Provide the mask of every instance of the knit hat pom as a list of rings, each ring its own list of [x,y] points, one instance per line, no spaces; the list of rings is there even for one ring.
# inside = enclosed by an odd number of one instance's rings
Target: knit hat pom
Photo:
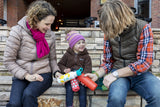
[[[85,38],[80,34],[76,31],[70,31],[68,34],[67,32],[66,39],[68,41],[70,48],[74,48],[72,47],[80,40],[84,40],[85,42]]]

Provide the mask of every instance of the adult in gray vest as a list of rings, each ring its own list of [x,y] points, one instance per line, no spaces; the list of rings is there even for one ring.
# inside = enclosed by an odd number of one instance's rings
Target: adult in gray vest
[[[96,81],[100,77],[104,76],[103,82],[105,86],[109,88],[108,103],[107,107],[124,107],[125,105],[127,93],[130,89],[138,93],[141,97],[145,99],[147,103],[146,107],[159,107],[160,103],[160,81],[151,73],[149,69],[153,61],[153,34],[150,25],[146,22],[135,18],[134,14],[130,8],[126,4],[119,0],[107,0],[99,11],[100,27],[103,31],[105,35],[104,38],[104,58],[100,68],[93,74],[89,73],[84,76],[89,76],[92,80]]]

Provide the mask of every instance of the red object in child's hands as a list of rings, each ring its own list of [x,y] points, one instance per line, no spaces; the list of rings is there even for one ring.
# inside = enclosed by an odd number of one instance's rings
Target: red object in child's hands
[[[75,78],[71,80],[70,81],[72,88],[72,90],[75,92],[79,91],[80,87],[79,88],[79,84],[76,78]]]
[[[84,73],[81,74],[81,75],[76,78],[91,90],[94,91],[98,85],[88,77],[84,76]]]

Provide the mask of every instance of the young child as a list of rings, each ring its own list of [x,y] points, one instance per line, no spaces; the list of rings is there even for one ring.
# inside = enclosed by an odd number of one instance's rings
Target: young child
[[[69,44],[69,47],[66,52],[63,56],[61,60],[59,61],[58,65],[61,70],[61,72],[65,73],[69,73],[71,71],[78,70],[81,66],[83,69],[83,73],[88,73],[92,71],[92,66],[91,59],[87,50],[85,46],[85,38],[80,34],[76,31],[67,31],[70,33],[67,33],[66,38]],[[73,101],[74,91],[73,91],[71,86],[71,82],[70,81],[65,83],[66,93],[66,107],[72,107],[73,105]],[[80,90],[78,91],[79,95],[79,97],[80,107],[86,107],[86,95],[87,91],[85,86],[80,83],[79,84]]]

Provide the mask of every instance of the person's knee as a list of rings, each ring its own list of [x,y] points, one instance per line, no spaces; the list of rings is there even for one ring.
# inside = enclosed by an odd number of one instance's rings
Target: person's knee
[[[125,100],[126,102],[125,98],[120,97],[119,95],[117,95],[109,97],[108,102],[108,103],[111,102],[118,105],[119,104],[120,105],[125,104]]]
[[[6,107],[22,107],[22,104],[19,102],[15,102],[11,103],[11,102],[7,104]]]
[[[27,90],[25,90],[23,94],[23,98],[29,97],[33,97],[34,95],[35,94],[31,92],[33,91]]]
[[[66,91],[72,91],[72,89],[71,85],[67,84],[65,85]]]
[[[150,97],[146,99],[147,103],[159,103],[160,105],[160,95],[157,94],[157,95]]]
[[[155,95],[154,99],[156,103],[160,105],[160,94],[156,96]]]

